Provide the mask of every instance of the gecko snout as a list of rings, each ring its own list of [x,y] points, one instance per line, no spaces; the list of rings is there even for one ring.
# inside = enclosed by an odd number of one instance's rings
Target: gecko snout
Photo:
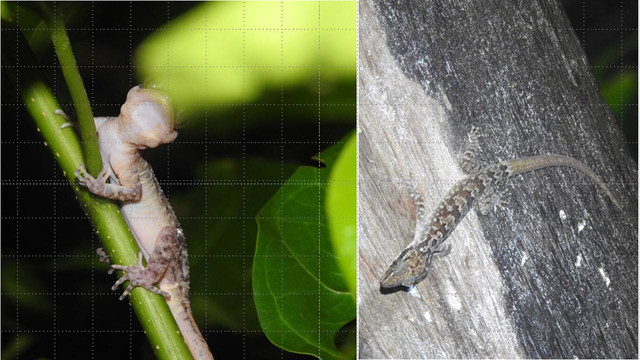
[[[402,253],[391,265],[385,273],[381,280],[381,288],[389,289],[401,286],[407,287],[411,287],[422,280],[426,277],[431,259],[431,253],[426,254],[422,253],[412,248],[409,248]]]
[[[403,279],[405,278],[406,270],[406,265],[403,259],[396,259],[390,266],[386,271],[381,280],[380,284],[381,288],[386,288],[386,289],[398,287],[403,285]]]

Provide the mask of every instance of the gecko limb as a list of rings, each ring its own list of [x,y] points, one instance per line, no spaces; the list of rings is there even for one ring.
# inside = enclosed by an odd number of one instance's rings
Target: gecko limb
[[[444,244],[445,243],[441,243],[434,249],[433,254],[436,255],[441,256],[445,256],[449,254],[451,252],[452,246],[450,243]]]
[[[142,264],[142,252],[139,252],[138,257],[138,262],[136,266],[112,265],[112,268],[126,271],[126,274],[116,281],[116,283],[112,286],[112,290],[116,290],[118,286],[129,279],[130,283],[118,300],[122,300],[136,287],[142,287],[149,291],[163,296],[170,299],[170,295],[156,287],[154,285],[159,279],[154,281],[153,277],[158,274],[146,270],[150,267],[144,268]]]
[[[60,128],[63,129],[67,127],[73,127],[77,129],[78,127],[78,123],[72,120],[69,115],[68,115],[61,109],[55,109],[54,114],[61,116],[67,121],[61,125]]]
[[[507,190],[497,191],[496,192],[495,187],[489,187],[485,193],[483,197],[478,200],[478,207],[481,215],[485,216],[489,214],[492,210],[498,210],[496,209],[506,210],[507,201],[504,199],[506,194]]]
[[[97,179],[87,172],[83,164],[74,172],[79,181],[83,186],[87,187],[90,192],[96,195],[113,200],[126,201],[136,201],[140,199],[142,190],[140,184],[134,188],[129,188],[115,184],[111,184],[106,182],[109,177],[113,173],[109,165],[105,164]]]
[[[112,268],[127,271],[110,289],[115,290],[124,282],[129,280],[129,285],[120,297],[120,300],[124,299],[136,286],[140,286],[152,292],[152,293],[161,295],[168,299],[172,297],[166,292],[161,290],[154,286],[163,277],[172,261],[176,258],[176,251],[175,243],[178,236],[180,236],[180,232],[173,227],[169,226],[165,226],[156,239],[156,245],[147,262],[147,267],[142,266],[142,252],[138,252],[138,264],[134,266],[124,265],[111,265]]]
[[[175,228],[167,225],[160,233],[156,240],[156,245],[147,263],[146,269],[142,264],[142,252],[139,252],[137,265],[133,266],[121,265],[112,265],[112,268],[122,270],[127,273],[115,282],[112,288],[114,290],[127,280],[131,281],[129,285],[120,297],[120,300],[124,299],[135,287],[140,286],[152,292],[163,296],[168,299],[171,298],[169,294],[154,286],[159,281],[160,281],[166,272],[171,262],[175,260],[177,255],[175,244],[176,239],[179,234]]]
[[[474,126],[471,131],[468,135],[468,144],[466,149],[459,161],[459,165],[466,174],[473,174],[479,172],[486,164],[476,158],[477,153],[480,151],[480,146],[478,140],[481,136],[478,129]]]
[[[420,223],[424,217],[426,212],[424,204],[424,200],[422,196],[413,182],[412,182],[407,179],[403,179],[402,182],[407,191],[408,191],[416,210],[416,224]]]
[[[99,257],[99,261],[106,264],[111,265],[111,262],[109,257],[105,250],[102,248],[98,248],[96,251],[96,252]],[[112,274],[114,271],[114,269],[110,267],[109,271],[108,269],[108,274]]]

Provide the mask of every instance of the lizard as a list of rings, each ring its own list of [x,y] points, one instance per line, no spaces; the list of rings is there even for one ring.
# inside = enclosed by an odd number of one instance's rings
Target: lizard
[[[110,272],[116,269],[126,272],[113,284],[112,291],[128,280],[129,284],[120,297],[121,301],[136,287],[141,287],[164,297],[193,357],[197,359],[214,359],[192,315],[189,299],[189,273],[188,256],[185,238],[175,213],[160,186],[149,163],[144,160],[141,154],[142,150],[174,141],[177,136],[174,126],[174,115],[173,106],[168,96],[152,87],[145,88],[138,84],[129,91],[117,117],[95,117],[95,122],[103,168],[96,178],[89,174],[82,164],[75,172],[78,182],[95,195],[121,202],[121,211],[140,248],[137,264],[133,266],[112,264]],[[98,249],[102,261],[108,262],[108,258],[103,250]],[[55,113],[67,117],[60,109]],[[146,267],[142,263],[143,255],[147,262]]]
[[[474,126],[468,136],[468,146],[459,161],[460,166],[467,175],[456,183],[440,201],[433,212],[426,217],[423,198],[416,189],[409,188],[409,193],[417,210],[415,234],[412,242],[406,246],[385,272],[380,282],[381,289],[390,289],[404,287],[411,289],[426,277],[434,255],[447,255],[451,249],[450,244],[443,244],[469,211],[474,203],[478,202],[480,214],[485,216],[494,208],[504,209],[506,204],[503,198],[504,192],[496,191],[496,185],[516,175],[550,167],[561,166],[573,168],[590,177],[606,194],[617,208],[621,209],[620,205],[603,181],[583,163],[571,157],[559,155],[539,155],[498,162],[493,164],[486,164],[476,158],[476,154],[480,148],[479,143],[480,134]]]

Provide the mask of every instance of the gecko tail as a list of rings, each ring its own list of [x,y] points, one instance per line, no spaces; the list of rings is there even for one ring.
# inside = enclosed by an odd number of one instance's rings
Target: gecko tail
[[[518,159],[507,161],[510,165],[512,170],[511,176],[544,168],[554,166],[561,166],[570,167],[575,169],[590,177],[606,194],[614,205],[622,212],[622,208],[620,204],[602,179],[583,163],[571,157],[559,155],[538,155],[536,156],[526,157]]]
[[[188,299],[183,298],[185,297],[178,291],[174,290],[170,292],[174,295],[167,303],[188,348],[195,360],[215,360],[208,346],[193,317]]]

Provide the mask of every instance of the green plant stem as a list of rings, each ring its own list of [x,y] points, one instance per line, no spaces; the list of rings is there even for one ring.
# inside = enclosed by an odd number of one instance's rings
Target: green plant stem
[[[22,99],[51,151],[68,179],[74,183],[72,186],[81,205],[90,219],[105,248],[115,263],[135,264],[137,244],[116,204],[93,196],[78,185],[73,172],[82,162],[82,155],[78,138],[72,128],[59,129],[63,121],[53,113],[59,106],[50,90],[42,81],[32,81],[20,87]],[[163,298],[137,287],[131,294],[130,301],[157,357],[163,359],[191,359],[191,355],[179,333],[177,326]]]
[[[57,4],[53,3],[53,10],[49,4],[41,3],[42,12],[49,27],[50,31],[51,40],[53,44],[70,94],[75,107],[81,137],[83,145],[82,149],[86,167],[89,173],[95,176],[102,170],[102,164],[99,149],[95,125],[93,120],[93,116],[89,99],[81,78],[65,26],[64,20],[62,16],[62,12],[57,10]]]
[[[3,64],[16,65],[18,59],[23,68],[9,66],[8,69],[15,69],[15,73],[8,70],[4,72],[16,81],[20,95],[38,129],[62,170],[65,177],[69,180],[79,202],[91,221],[103,245],[113,261],[120,264],[135,264],[137,260],[138,246],[116,204],[110,201],[94,196],[78,185],[74,172],[83,162],[83,154],[79,139],[73,128],[59,128],[66,121],[53,112],[60,107],[52,92],[35,69],[37,65],[25,39],[19,36],[17,44],[10,42],[3,42]],[[161,359],[193,359],[163,298],[137,287],[131,294],[130,301],[156,356]],[[5,54],[11,54],[16,58],[10,58]]]

